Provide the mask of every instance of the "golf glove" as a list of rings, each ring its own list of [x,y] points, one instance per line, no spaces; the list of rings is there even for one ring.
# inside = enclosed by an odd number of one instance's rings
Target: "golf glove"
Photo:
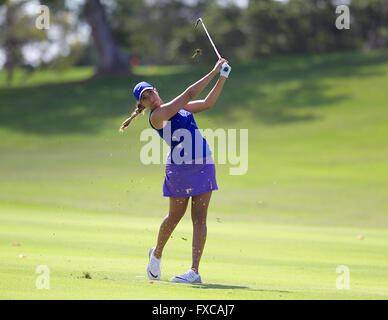
[[[231,67],[225,62],[224,62],[221,67],[220,74],[220,75],[225,77],[228,78],[228,76],[231,70]]]

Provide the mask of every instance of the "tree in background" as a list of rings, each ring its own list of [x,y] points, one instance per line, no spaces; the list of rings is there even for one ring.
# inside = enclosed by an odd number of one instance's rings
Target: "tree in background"
[[[357,33],[362,39],[361,46],[366,49],[372,49],[386,47],[388,44],[388,0],[352,0],[352,6],[351,6],[354,19],[354,25],[357,29]]]
[[[194,50],[198,48],[202,50],[203,55],[198,58],[202,61],[214,61],[214,53],[201,27],[194,31],[193,25],[198,17],[203,18],[220,52],[230,59],[249,60],[265,55],[295,53],[317,53],[335,50],[382,47],[388,44],[388,0],[350,0],[351,30],[339,30],[334,26],[337,16],[335,12],[336,2],[332,0],[290,0],[282,2],[271,0],[250,0],[246,8],[239,7],[231,1],[201,0],[196,1],[174,0],[147,1],[143,0],[110,0],[112,10],[106,16],[104,26],[108,30],[111,25],[113,37],[120,45],[133,55],[139,56],[144,63],[166,64],[187,63],[192,60]],[[110,41],[106,41],[106,49],[110,47]]]
[[[338,50],[366,48],[370,49],[388,46],[388,0],[350,0],[351,30],[338,30],[335,26],[336,15],[335,10],[337,2],[333,0],[290,0],[286,1],[264,0],[250,0],[247,7],[239,7],[233,1],[203,0],[194,1],[180,0],[79,0],[77,9],[68,5],[72,1],[60,0],[40,0],[40,3],[49,6],[53,22],[63,30],[61,37],[64,49],[69,46],[71,50],[62,50],[66,54],[54,58],[51,62],[43,61],[41,65],[52,67],[65,67],[81,63],[85,65],[95,65],[95,75],[100,76],[130,72],[130,58],[136,56],[140,58],[135,60],[144,64],[167,64],[213,62],[216,57],[202,27],[194,28],[194,23],[199,16],[203,18],[220,53],[231,61],[254,60],[261,56],[294,53],[318,53]],[[6,53],[6,67],[10,78],[15,67],[23,65],[23,52],[25,45],[50,41],[47,33],[43,32],[37,33],[31,18],[23,17],[20,3],[25,3],[25,0],[0,0],[0,9],[7,5],[6,18],[1,21],[0,45]],[[76,35],[78,24],[89,25],[91,32],[90,43],[71,43],[65,33]],[[196,49],[200,49],[202,54],[195,56]]]
[[[232,3],[222,6],[213,1],[213,2],[202,3],[201,8],[193,8],[191,17],[186,25],[181,24],[180,26],[173,29],[172,39],[168,47],[168,59],[188,62],[192,56],[195,49],[200,49],[203,55],[199,59],[203,61],[214,62],[217,58],[204,30],[200,24],[194,30],[194,24],[198,17],[202,17],[212,38],[215,43],[220,54],[231,60],[236,59],[243,60],[248,57],[245,50],[246,38],[244,31],[243,9]]]
[[[360,39],[360,35],[356,26],[352,26],[350,30],[338,30],[335,25],[336,16],[335,11],[336,6],[332,0],[290,0],[287,2],[278,2],[271,0],[262,0],[260,1],[250,1],[249,5],[246,11],[247,31],[247,37],[249,41],[247,48],[251,58],[255,56],[288,53],[316,53],[353,48],[357,47]]]
[[[95,76],[101,76],[122,73],[127,73],[129,70],[129,62],[127,57],[122,53],[120,51],[116,43],[108,23],[104,7],[99,0],[86,0],[84,8],[84,13],[91,28],[94,45],[96,50],[97,60]]]
[[[8,71],[8,79],[12,78],[13,70],[24,65],[24,57],[21,51],[26,50],[26,44],[35,45],[35,49],[41,47],[40,57],[43,57],[45,48],[54,42],[62,47],[62,52],[66,52],[66,57],[60,55],[53,57],[50,62],[42,60],[39,64],[42,68],[43,66],[54,67],[65,67],[77,63],[82,58],[85,45],[78,41],[72,42],[68,39],[77,37],[77,25],[85,20],[89,24],[93,41],[94,47],[96,67],[95,76],[101,76],[122,73],[127,73],[129,70],[129,60],[127,55],[119,49],[110,28],[106,15],[105,8],[99,0],[85,0],[80,11],[73,9],[72,13],[66,6],[66,0],[41,0],[40,4],[49,6],[50,12],[50,30],[38,30],[35,26],[35,20],[37,16],[25,14],[22,7],[29,2],[25,0],[8,0],[0,3],[5,10],[5,18],[1,25],[2,29],[0,37],[0,46],[4,49],[6,57],[5,67]],[[60,34],[57,31],[57,39],[54,40],[49,38],[50,31],[54,27],[61,29]],[[42,47],[37,45],[42,43]],[[43,46],[46,42],[47,46]]]
[[[275,52],[279,52],[279,53],[288,51],[287,26],[285,22],[285,18],[287,14],[287,4],[270,0],[262,0],[260,1],[250,1],[245,13],[244,18],[246,24],[244,29],[248,39],[246,50],[249,57],[254,57],[273,54]]]
[[[50,7],[51,11],[57,14],[60,12],[67,12],[71,11],[72,15],[76,18],[75,24],[85,22],[90,26],[94,56],[83,55],[84,63],[86,57],[90,59],[89,63],[95,63],[95,77],[100,77],[129,72],[129,61],[128,54],[121,50],[111,29],[110,23],[106,8],[100,0],[84,0],[79,2],[81,6],[70,8],[66,6],[66,0],[41,0],[41,3]],[[115,5],[115,0],[110,1]],[[128,53],[129,48],[126,48]]]
[[[0,22],[1,31],[0,36],[0,47],[5,55],[5,62],[4,67],[7,72],[7,83],[11,83],[16,69],[23,69],[27,71],[24,75],[24,79],[33,73],[36,68],[47,68],[64,69],[77,63],[81,58],[84,52],[85,45],[79,38],[77,32],[77,21],[75,16],[69,11],[65,10],[64,3],[60,1],[50,2],[50,29],[38,29],[35,24],[39,13],[36,3],[27,10],[28,5],[32,2],[24,0],[9,0],[0,2],[0,11],[2,15]]]
[[[114,0],[115,6],[110,18],[112,22],[113,31],[123,45],[129,48],[132,55],[141,56],[143,62],[159,64],[174,63],[183,62],[179,53],[179,47],[177,50],[171,49],[181,46],[179,34],[184,30],[183,38],[190,38],[197,33],[194,29],[194,23],[196,18],[200,16],[206,6],[215,1],[213,0],[207,1],[201,0],[191,4],[184,0],[158,1],[154,1],[134,0],[130,2],[126,0]],[[184,61],[190,58],[194,47],[191,46],[189,52],[185,56]]]
[[[1,31],[0,36],[0,46],[4,49],[5,55],[5,64],[4,66],[7,72],[7,82],[11,84],[15,68],[20,67],[26,67],[22,51],[24,46],[31,43],[43,41],[47,39],[47,34],[43,32],[39,32],[35,27],[35,19],[25,13],[22,9],[26,2],[26,1],[15,2],[7,1],[3,1],[4,15],[4,19],[0,24]]]
[[[132,56],[138,56],[142,58],[142,61],[150,63],[163,63],[167,62],[159,58],[160,54],[158,51],[156,44],[156,39],[160,31],[154,24],[152,9],[153,11],[152,5],[148,4],[143,0],[134,0],[130,1],[124,0],[115,0],[114,2],[115,6],[108,16],[111,24],[113,33],[123,47],[129,49]],[[166,43],[170,40],[169,38],[163,39]]]

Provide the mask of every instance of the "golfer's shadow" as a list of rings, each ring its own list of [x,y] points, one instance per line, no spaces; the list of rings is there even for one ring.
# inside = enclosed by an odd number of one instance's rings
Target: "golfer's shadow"
[[[241,289],[251,291],[273,292],[282,293],[290,293],[290,291],[282,290],[259,289],[257,289],[245,286],[226,285],[218,284],[204,283],[200,283],[202,284],[192,284],[190,285],[194,288],[205,289]]]
[[[190,284],[186,283],[179,283],[179,285],[187,285],[193,288],[206,289],[240,289],[251,290],[253,289],[245,286],[225,285],[221,284],[203,283],[194,283]],[[163,281],[162,279],[162,282],[165,282],[170,284],[174,283],[170,281]]]
[[[244,286],[226,285],[218,284],[206,283],[203,283],[199,284],[192,284],[192,287],[203,289],[249,289],[247,290],[251,289],[251,288]]]
[[[191,287],[191,288],[204,289],[224,289],[234,290],[232,289],[241,290],[254,291],[267,292],[286,293],[290,293],[290,291],[285,290],[281,290],[261,289],[257,289],[245,286],[227,285],[220,284],[206,283],[197,283],[191,284],[183,283],[179,283],[179,285],[187,285]],[[171,281],[161,281],[171,284]]]

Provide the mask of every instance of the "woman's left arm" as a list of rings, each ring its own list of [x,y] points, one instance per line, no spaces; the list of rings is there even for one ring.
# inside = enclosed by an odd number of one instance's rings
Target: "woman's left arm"
[[[198,113],[209,109],[214,105],[218,98],[221,92],[225,82],[227,78],[223,76],[220,76],[217,82],[205,99],[201,100],[190,101],[190,102],[183,107],[183,109],[192,113]]]

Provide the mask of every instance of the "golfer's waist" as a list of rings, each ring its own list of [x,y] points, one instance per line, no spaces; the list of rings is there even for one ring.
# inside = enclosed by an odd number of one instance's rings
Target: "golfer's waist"
[[[212,155],[208,155],[204,157],[199,157],[192,159],[185,160],[184,158],[182,161],[182,163],[187,164],[208,164],[214,163],[214,161]],[[170,154],[167,158],[166,164],[170,164],[174,163],[171,161],[171,157]]]

